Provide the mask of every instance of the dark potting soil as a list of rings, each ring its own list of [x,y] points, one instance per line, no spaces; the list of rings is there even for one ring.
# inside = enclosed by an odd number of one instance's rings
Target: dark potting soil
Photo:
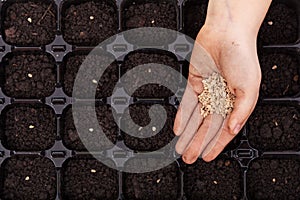
[[[153,52],[135,52],[128,55],[125,59],[125,61],[122,69],[126,72],[140,65],[153,63],[158,64],[162,64],[170,67],[175,70],[180,71],[180,66],[177,60],[172,56],[168,54],[161,54]],[[161,85],[157,84],[148,84],[140,87],[131,95],[135,97],[148,98],[163,98],[171,96],[174,94],[171,90]],[[172,76],[167,68],[164,70],[160,70],[159,73],[155,73],[150,70],[145,66],[145,71],[150,76],[152,80],[162,79],[166,81],[167,84],[175,88],[179,86],[180,82],[180,76],[176,77]],[[142,83],[138,83],[142,80],[138,73],[133,75],[128,78],[129,79],[124,78],[124,83],[134,87],[138,86]],[[135,80],[135,83],[130,83],[130,80]]]
[[[184,26],[185,34],[186,34],[192,38],[195,40],[200,30],[204,24],[205,22],[207,12],[208,0],[201,1],[197,0],[187,0],[184,7]]]
[[[261,96],[264,97],[280,97],[291,96],[296,94],[300,91],[299,76],[299,68],[298,70],[299,63],[296,57],[291,55],[279,53],[275,53],[271,54],[267,54],[260,56],[260,63],[262,71]]]
[[[48,159],[42,157],[36,156],[15,156],[7,160],[3,168],[3,176],[1,180],[3,183],[3,187],[1,193],[1,198],[8,200],[51,200],[55,199],[56,193],[56,173],[54,164]]]
[[[165,28],[173,30],[177,30],[177,18],[176,1],[150,1],[146,2],[133,0],[127,2],[124,8],[124,13],[123,18],[124,20],[123,25],[123,29],[126,30],[143,27],[158,27]],[[148,29],[147,32],[147,37],[145,37],[146,33],[142,31],[137,31],[133,34],[125,35],[127,40],[136,44],[151,44],[151,45],[164,43],[168,43],[174,40],[176,36],[172,34],[164,33],[158,34],[158,31],[152,31]]]
[[[38,52],[33,53],[35,54],[22,53],[24,54],[12,54],[12,57],[8,57],[4,58],[4,65],[5,71],[4,76],[5,82],[3,88],[5,94],[11,97],[20,98],[41,98],[49,96],[54,92],[56,81],[56,70],[55,66],[54,59],[47,54]]]
[[[87,60],[86,63],[91,63],[91,67],[96,66],[91,71],[86,77],[87,81],[90,81],[91,88],[96,84],[98,85],[96,91],[93,97],[99,98],[108,97],[112,95],[115,85],[118,81],[118,77],[119,71],[117,63],[115,62],[108,66],[103,66],[108,68],[104,72],[100,79],[96,74],[96,72],[101,69],[102,65],[101,64],[105,62],[109,62],[109,58],[105,56],[95,55],[90,56],[91,60]],[[65,66],[63,82],[64,86],[64,90],[68,96],[72,96],[75,79],[78,72],[87,55],[73,54],[66,59]],[[84,98],[88,98],[90,96],[86,92],[90,91],[86,88],[80,95]]]
[[[38,46],[48,44],[52,42],[55,38],[56,26],[56,13],[55,4],[51,1],[30,1],[26,2],[22,2],[12,3],[7,2],[7,7],[4,11],[5,15],[3,23],[4,29],[4,38],[8,43],[20,46]]]
[[[220,199],[232,199],[236,200],[241,199],[242,195],[242,190],[241,186],[242,184],[242,180],[239,166],[237,162],[229,159],[222,159],[218,158],[213,161],[208,163],[201,160],[197,160],[194,164],[190,165],[186,165],[184,171],[185,171],[184,178],[184,191],[186,195],[188,200],[209,199],[213,199],[211,200]]]
[[[300,189],[299,172],[300,166],[298,161],[294,160],[279,160],[271,159],[273,160],[261,159],[253,161],[250,165],[247,175],[247,181],[248,195],[249,199],[264,200],[266,199],[271,200],[283,199],[296,200],[300,199]]]
[[[300,117],[299,113],[296,109],[292,107],[280,106],[258,106],[250,117],[249,122],[249,132],[248,137],[251,145],[254,147],[264,151],[272,151],[295,150],[299,150],[300,142]]]
[[[180,193],[180,176],[178,168],[176,164],[177,163],[173,163],[168,166],[158,170],[150,172],[144,173],[124,173],[124,195],[126,199],[135,200],[151,200],[156,199],[173,200],[178,198]],[[149,165],[154,164],[150,162],[159,162],[154,159],[149,159],[149,163],[142,163],[145,161],[140,161],[137,159],[134,160],[130,160],[127,164],[126,168],[133,164],[135,168],[135,166]]]
[[[63,184],[62,185],[62,195],[64,199],[72,200],[93,199],[100,199],[113,200],[117,199],[118,195],[118,176],[117,171],[110,168],[106,166],[99,161],[94,159],[86,158],[77,158],[75,159],[71,159],[63,166],[62,175]]]
[[[130,148],[134,150],[141,151],[152,151],[157,150],[163,147],[169,143],[175,136],[173,132],[173,125],[176,113],[176,109],[170,105],[162,105],[167,113],[167,118],[163,128],[159,132],[159,124],[152,126],[147,129],[143,127],[146,126],[150,123],[151,120],[148,113],[150,108],[153,104],[137,104],[129,106],[129,110],[130,116],[134,123],[138,126],[136,127],[129,123],[129,116],[125,116],[121,121],[124,127],[128,128],[129,132],[134,133],[138,135],[141,134],[141,136],[149,136],[146,138],[142,138],[134,137],[128,134],[124,133],[124,141],[126,145]],[[161,123],[163,119],[159,114],[155,119],[155,122]]]
[[[117,11],[115,7],[106,1],[91,1],[76,3],[76,1],[64,3],[62,15],[62,30],[65,41],[71,44],[80,45],[96,46],[101,42],[107,39],[117,33],[118,27]]]
[[[54,144],[56,136],[56,125],[55,114],[53,110],[49,107],[40,107],[36,105],[18,105],[9,108],[3,115],[4,124],[3,143],[7,148],[12,150],[27,151],[32,151],[45,150],[49,148]]]
[[[265,45],[274,44],[284,44],[291,43],[295,42],[298,38],[298,24],[296,10],[293,8],[286,5],[282,3],[273,2],[270,7],[265,19],[264,20],[260,29],[258,40],[259,44],[261,43]]]
[[[114,120],[111,107],[107,105],[102,106],[96,106],[96,113],[99,124],[105,134],[112,143],[115,144],[117,139],[118,131],[118,127]],[[86,149],[79,136],[76,129],[72,112],[72,110],[70,107],[65,114],[64,124],[63,139],[64,142],[67,147],[73,150],[85,151]],[[87,130],[82,134],[82,138],[84,137],[88,142],[89,146],[94,150],[102,150],[107,148],[111,148],[112,146],[105,143],[99,139],[99,133],[97,132],[95,127],[89,125],[90,118],[80,118],[81,122],[87,124],[87,127],[82,127]],[[91,109],[90,107],[82,107],[82,112],[87,111]],[[91,117],[93,116],[88,115]]]

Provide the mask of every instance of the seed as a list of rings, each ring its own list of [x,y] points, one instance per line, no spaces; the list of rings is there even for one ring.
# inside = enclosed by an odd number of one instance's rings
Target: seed
[[[225,166],[229,166],[230,165],[230,161],[228,160],[226,161],[225,162]]]
[[[268,21],[268,25],[272,26],[273,25],[273,21]]]
[[[30,73],[28,73],[28,77],[31,78],[34,76]]]
[[[151,69],[148,69],[148,72],[151,73]]]
[[[293,79],[296,83],[299,79],[299,75],[295,75],[293,78]]]
[[[26,176],[25,179],[27,181],[30,179],[29,176]]]
[[[31,129],[35,128],[35,126],[33,125],[29,125],[30,130]]]
[[[140,132],[143,128],[144,127],[139,127],[138,131],[139,130]]]
[[[27,18],[27,21],[30,23],[32,23],[32,19],[30,18],[31,17]]]
[[[217,185],[219,183],[217,181],[213,181],[213,183]]]
[[[274,65],[272,68],[272,70],[274,70],[278,68],[277,65]]]
[[[90,20],[94,20],[94,16],[90,16],[90,18],[89,16]]]
[[[155,22],[155,20],[152,20],[151,23],[154,24]]]
[[[157,179],[157,181],[155,182],[160,183],[161,179]]]
[[[275,126],[278,126],[279,125],[277,121],[274,121]]]
[[[156,131],[156,127],[152,127],[152,131],[155,132]]]
[[[275,183],[276,181],[275,177],[274,179],[273,177],[272,182]]]
[[[89,132],[93,132],[95,130],[93,128],[89,128]]]
[[[91,169],[91,173],[96,173],[96,170],[95,169]]]
[[[96,81],[98,80],[93,79],[92,82],[95,84],[99,83]]]

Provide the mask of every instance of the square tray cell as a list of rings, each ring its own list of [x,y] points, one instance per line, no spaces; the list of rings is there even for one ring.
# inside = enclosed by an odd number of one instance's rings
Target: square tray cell
[[[54,164],[48,159],[38,156],[14,156],[3,163],[1,181],[3,185],[1,189],[1,198],[7,200],[17,200],[15,199],[24,200],[54,200],[56,195],[56,172]]]
[[[64,119],[64,123],[63,140],[65,145],[72,150],[85,151],[87,150],[81,140],[84,137],[89,145],[92,149],[98,151],[113,147],[112,146],[103,142],[99,141],[99,136],[97,132],[95,127],[89,125],[90,118],[82,119],[76,119],[81,121],[81,123],[86,123],[88,127],[84,127],[86,130],[86,132],[82,133],[80,138],[79,136],[74,123],[74,120],[71,107],[65,112]],[[107,105],[96,106],[96,113],[99,124],[105,134],[112,143],[115,144],[117,139],[118,132],[118,127],[114,120],[112,112],[113,112],[111,107]],[[84,106],[86,107],[82,107],[82,112],[91,110],[91,107]]]
[[[298,111],[293,107],[285,106],[267,105],[262,106],[257,106],[249,120],[249,131],[248,136],[250,144],[255,148],[264,151],[276,151],[291,150],[295,151],[299,150],[300,144],[300,116]]]
[[[197,36],[200,30],[204,24],[205,22],[207,11],[208,4],[208,0],[187,0],[184,5],[184,26],[185,34],[194,39],[196,39]]]
[[[55,88],[56,82],[56,68],[54,59],[48,54],[43,53],[39,52],[27,52],[25,53],[15,53],[11,54],[4,58],[2,69],[4,72],[4,81],[3,89],[5,94],[11,97],[20,98],[41,98],[49,96],[53,93]]]
[[[101,42],[116,34],[118,29],[118,19],[117,10],[112,1],[107,1],[103,0],[99,1],[78,1],[71,0],[64,2],[62,10],[62,31],[65,41],[71,44],[79,45],[96,46]]]
[[[260,56],[260,64],[262,71],[262,79],[261,88],[260,92],[262,97],[283,97],[295,95],[300,91],[299,76],[299,62],[296,55],[291,55],[283,53],[265,53]]]
[[[76,157],[78,158],[68,160],[64,165],[62,171],[62,193],[63,199],[70,200],[95,199],[116,200],[118,197],[118,172],[106,166],[99,161],[94,159],[88,158],[84,158]]]
[[[123,20],[122,24],[123,26],[123,30],[127,30],[144,27],[157,27],[169,29],[173,30],[177,30],[178,15],[176,0],[163,0],[165,1],[149,0],[144,1],[138,0],[126,0],[122,6],[122,14]],[[140,30],[138,31],[134,31],[135,34],[125,34],[125,36],[128,41],[137,45],[156,45],[168,43],[172,42],[176,36],[171,34],[165,33],[158,34],[156,31],[148,30],[146,35],[150,37],[145,37],[146,33]]]
[[[82,53],[74,53],[70,54],[66,57],[65,62],[63,68],[63,84],[65,93],[69,96],[72,96],[75,79],[80,68],[84,61],[90,63],[89,67],[93,67],[95,69],[91,69],[91,73],[86,76],[87,81],[90,81],[92,88],[95,84],[99,85],[97,87],[95,96],[97,99],[111,96],[113,92],[115,86],[119,79],[119,69],[117,63],[115,62],[108,66],[103,66],[107,68],[101,77],[96,76],[98,70],[102,69],[102,62],[109,62],[109,56],[95,55],[89,56],[90,60],[85,60],[88,54],[84,54]],[[80,91],[83,93],[79,95],[83,98],[87,98],[89,97],[87,93],[84,93],[90,91],[87,89],[84,91]]]
[[[222,159],[218,158],[213,161],[208,163],[201,160],[197,160],[195,164],[190,165],[186,165],[184,172],[184,190],[188,200],[209,199],[232,199],[236,200],[241,199],[243,195],[241,171],[237,162],[230,159]]]
[[[56,136],[56,120],[54,111],[50,107],[42,106],[38,104],[21,104],[17,105],[11,106],[3,111],[1,116],[3,120],[4,127],[3,134],[3,138],[2,142],[4,146],[11,150],[26,151],[36,151],[45,150],[51,148],[54,144]]]
[[[159,74],[153,72],[145,67],[146,72],[148,72],[151,80],[164,79],[168,85],[179,88],[180,82],[180,76],[179,72],[180,70],[180,66],[176,58],[173,54],[169,54],[164,51],[160,52],[152,51],[138,51],[130,53],[126,57],[124,63],[121,70],[126,72],[133,69],[135,67],[146,64],[155,63],[153,66],[154,68],[156,64],[162,64],[170,67],[178,71],[178,77],[171,76],[169,71],[166,67],[166,70],[162,70]],[[133,97],[148,98],[166,98],[175,94],[169,89],[161,85],[157,84],[149,84],[143,85],[136,90],[132,95]],[[124,78],[124,83],[136,87],[140,86],[139,83],[142,78],[138,75],[134,74],[128,78]],[[135,80],[135,82],[131,84],[130,83],[131,80]]]
[[[294,43],[298,38],[298,27],[297,14],[295,8],[290,5],[283,3],[279,3],[278,1],[274,1],[271,5],[265,19],[264,20],[260,29],[258,37],[258,43],[264,45],[279,44],[283,44]]]
[[[153,151],[162,148],[170,142],[176,136],[173,132],[173,125],[176,113],[176,109],[170,105],[162,105],[167,113],[167,118],[164,126],[161,131],[157,130],[159,125],[151,127],[149,129],[143,128],[150,123],[149,110],[153,104],[135,104],[129,106],[129,111],[131,119],[136,124],[138,128],[129,123],[128,116],[122,118],[121,122],[123,126],[128,128],[131,133],[139,134],[147,138],[142,138],[134,137],[128,134],[124,133],[124,141],[126,145],[130,148],[134,150],[141,151]],[[155,119],[156,122],[161,122],[163,119],[158,115]],[[146,137],[150,135],[152,137]]]
[[[54,40],[56,31],[56,10],[55,5],[53,1],[37,1],[28,0],[24,1],[14,1],[6,2],[3,6],[3,28],[4,33],[3,33],[5,41],[11,44],[19,46],[38,46],[48,44]]]
[[[168,166],[158,170],[150,172],[144,173],[124,173],[124,187],[123,192],[125,199],[136,200],[150,200],[157,199],[172,200],[177,199],[180,195],[180,173],[176,163],[173,163]],[[126,162],[126,167],[131,167],[131,165],[137,166],[150,165],[154,162],[159,162],[154,159],[149,159],[146,164],[145,162],[137,159],[133,159]]]
[[[299,174],[299,170],[300,166],[297,160],[263,159],[259,159],[252,162],[249,169],[247,173],[247,195],[250,199],[263,200],[267,199],[270,200],[287,199],[292,200],[296,200],[300,199],[300,189],[299,185],[300,183]]]

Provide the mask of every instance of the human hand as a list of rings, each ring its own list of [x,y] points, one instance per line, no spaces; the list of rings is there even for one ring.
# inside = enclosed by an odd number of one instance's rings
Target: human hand
[[[174,129],[175,134],[180,137],[176,145],[176,151],[181,154],[184,161],[189,164],[195,162],[200,155],[206,161],[212,161],[236,135],[241,129],[252,112],[257,102],[261,77],[261,73],[258,59],[256,51],[256,35],[249,32],[245,29],[218,30],[214,27],[204,26],[199,33],[196,40],[190,62],[188,83],[175,120]],[[232,113],[224,119],[221,115],[216,114],[212,114],[203,119],[200,113],[201,105],[198,101],[198,95],[202,93],[203,89],[202,80],[209,76],[214,72],[220,73],[226,80],[230,90],[236,97]]]

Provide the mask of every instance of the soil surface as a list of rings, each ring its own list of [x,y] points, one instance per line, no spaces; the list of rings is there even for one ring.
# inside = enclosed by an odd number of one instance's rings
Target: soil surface
[[[69,4],[70,2],[64,3],[62,15],[62,30],[65,41],[71,44],[80,45],[96,46],[101,42],[116,34],[118,29],[117,11],[115,7],[105,1],[89,1],[80,3]]]
[[[299,63],[296,56],[286,54],[278,53],[274,53],[270,54],[265,54],[260,56],[260,63],[262,71],[262,79],[261,88],[260,92],[262,97],[282,97],[291,96],[296,94],[300,91],[299,76],[299,68],[298,70]]]
[[[121,123],[125,126],[132,132],[137,134],[138,133],[145,136],[150,136],[152,137],[142,138],[134,137],[128,134],[124,133],[124,141],[126,145],[130,148],[134,150],[141,151],[152,151],[157,150],[163,147],[169,143],[175,136],[173,132],[173,125],[176,113],[176,109],[170,105],[162,105],[167,113],[167,118],[166,122],[164,126],[159,133],[158,126],[154,126],[148,129],[142,127],[149,125],[151,120],[148,113],[151,106],[151,104],[136,104],[130,106],[129,109],[130,115],[132,120],[140,127],[135,129],[135,127],[128,123],[128,118],[126,117],[123,118]],[[156,121],[159,122],[162,120],[160,116],[157,116]]]
[[[258,42],[265,45],[274,44],[284,44],[291,43],[295,42],[298,38],[298,27],[297,14],[295,8],[289,7],[285,4],[276,2],[273,2],[271,5],[269,10],[264,20],[260,30],[258,38]]]
[[[250,129],[248,135],[249,140],[253,147],[260,149],[258,150],[268,151],[299,150],[300,142],[300,117],[299,113],[296,109],[292,107],[282,106],[258,106],[254,111],[249,120],[249,127]]]
[[[126,30],[143,27],[160,27],[175,30],[177,29],[177,18],[176,1],[158,1],[156,2],[152,1],[146,2],[136,1],[128,1],[124,8],[123,23],[123,29]],[[174,40],[176,36],[163,33],[159,34],[155,31],[147,30],[147,38],[145,32],[141,31],[136,31],[134,35],[126,35],[126,39],[130,42],[137,44],[151,44],[151,45],[164,43],[168,43]]]
[[[3,117],[5,122],[3,142],[7,148],[12,150],[27,151],[32,151],[45,150],[49,148],[54,144],[56,136],[56,126],[55,113],[51,108],[47,107],[39,107],[35,105],[19,105],[10,108],[4,113]]]
[[[13,54],[12,57],[7,57],[4,59],[5,75],[5,81],[3,89],[6,95],[17,98],[41,98],[49,96],[54,92],[56,81],[56,70],[55,66],[54,59],[47,54],[37,52],[33,54]]]
[[[98,98],[108,97],[112,95],[115,85],[118,81],[119,70],[116,62],[114,62],[108,66],[102,66],[108,68],[104,72],[101,78],[96,76],[96,71],[100,70],[102,64],[94,68],[96,69],[91,70],[91,73],[86,76],[87,81],[90,81],[91,88],[96,84],[98,85],[96,91],[95,97]],[[65,66],[63,82],[64,86],[64,90],[68,96],[72,96],[73,88],[76,76],[80,67],[85,59],[87,55],[74,54],[66,59]],[[109,62],[108,57],[97,55],[99,56],[95,55],[90,57],[92,59],[85,62],[91,63],[92,67],[99,63]],[[83,92],[90,91],[87,89],[84,91],[82,91],[83,98],[87,98],[89,96]]]
[[[200,30],[204,24],[206,17],[207,12],[208,0],[201,1],[197,0],[187,0],[184,7],[184,26],[185,34],[186,34],[192,38],[195,40]]]
[[[228,159],[222,159],[218,158],[213,161],[208,163],[201,160],[197,160],[195,164],[189,165],[185,165],[184,184],[184,190],[188,200],[209,199],[213,200],[218,199],[232,199],[236,200],[241,199],[243,193],[242,186],[242,178],[240,172],[239,164],[235,161]]]
[[[27,2],[23,2],[11,3],[7,2],[7,7],[4,11],[5,15],[3,23],[5,39],[8,43],[20,46],[38,46],[48,44],[52,42],[55,38],[56,26],[56,13],[55,4],[50,1],[29,1]]]
[[[99,161],[94,159],[86,158],[77,158],[75,159],[70,159],[64,166],[62,172],[63,179],[62,190],[62,195],[64,199],[72,200],[93,199],[97,199],[116,200],[118,196],[118,176],[117,171],[107,167]]]
[[[135,200],[151,200],[156,199],[173,200],[178,198],[180,193],[180,176],[178,168],[176,162],[166,167],[152,172],[144,173],[124,173],[124,195],[126,199]],[[126,167],[130,167],[131,164],[138,165],[143,165],[142,161],[139,162],[136,158],[136,160],[130,160]],[[151,161],[149,158],[149,162],[157,162],[153,158]]]
[[[85,151],[86,149],[79,136],[75,127],[73,117],[72,110],[71,108],[66,111],[64,121],[64,125],[63,140],[66,146],[72,150]],[[118,127],[114,120],[111,107],[107,105],[103,106],[96,107],[96,113],[100,126],[105,134],[111,142],[115,144],[117,139],[118,131]],[[99,141],[98,134],[94,127],[86,127],[86,132],[82,133],[82,134],[87,140],[91,142],[90,145],[95,147],[95,150],[101,150],[112,147],[108,145],[103,142]],[[76,119],[79,120],[85,120],[81,123],[88,123],[90,119],[86,118],[87,119]],[[89,107],[83,107],[82,112],[92,109]]]
[[[5,164],[3,168],[3,178],[2,180],[4,185],[1,194],[1,198],[8,200],[51,200],[55,199],[56,193],[56,173],[54,164],[48,159],[42,157],[34,156],[16,156],[9,159]]]
[[[250,168],[247,173],[248,195],[249,199],[264,200],[266,199],[271,200],[283,199],[296,200],[300,199],[300,193],[299,172],[300,166],[298,161],[294,160],[266,160],[261,159],[255,161],[250,164]]]
[[[152,63],[158,64],[162,64],[170,67],[180,72],[180,66],[177,60],[173,57],[169,55],[165,54],[161,54],[153,52],[135,52],[128,55],[125,59],[122,70],[128,71],[140,65]],[[155,84],[148,84],[140,87],[131,95],[135,97],[148,98],[162,98],[169,97],[175,94],[169,89],[161,85]],[[162,71],[158,74],[153,72],[145,67],[145,72],[148,72],[151,80],[155,80],[163,78],[167,84],[175,88],[178,88],[180,81],[180,77],[175,77],[170,75],[170,73],[168,69]],[[139,82],[141,77],[135,74],[129,78],[137,81],[133,84],[129,84],[129,79],[124,79],[125,84],[132,85],[134,87],[139,86]]]

